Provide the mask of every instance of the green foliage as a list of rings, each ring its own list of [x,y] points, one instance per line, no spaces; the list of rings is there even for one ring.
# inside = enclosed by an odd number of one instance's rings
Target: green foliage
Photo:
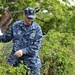
[[[39,7],[40,9],[40,10],[37,14],[37,18],[35,20],[38,24],[39,22],[39,26],[40,24],[42,28],[44,34],[48,34],[46,33],[51,29],[55,29],[56,31],[63,32],[70,32],[74,33],[75,31],[74,32],[75,28],[74,21],[75,16],[74,15],[75,11],[75,7],[73,6],[68,6],[67,3],[70,3],[66,0],[63,1],[66,2],[66,5],[62,3],[61,4],[59,0],[46,0],[48,1],[42,0],[32,0],[34,1],[29,0],[25,1],[25,0],[20,1],[22,0],[15,0],[12,2],[13,1],[1,0],[0,5],[0,7],[3,7],[4,9],[4,6],[9,6],[9,11],[12,12],[10,11],[22,10],[27,7],[31,7],[35,8]],[[12,17],[14,18],[14,22],[17,18],[17,20],[23,19],[23,15],[21,13],[19,14],[12,14]],[[2,15],[3,9],[0,9],[0,15]],[[46,13],[42,12],[45,10],[49,11]]]
[[[62,33],[54,31],[56,30],[53,30],[49,31],[47,35],[43,40],[41,50],[40,49],[40,54],[42,62],[42,72],[43,74],[41,75],[73,75],[74,68],[75,68],[74,64],[75,64],[74,56],[75,54],[73,54],[73,48],[71,48],[75,45],[75,41],[72,39],[74,38],[72,34],[66,33]]]
[[[43,28],[43,31],[45,35],[50,29],[54,29],[61,32],[68,32],[67,28],[70,29],[71,31],[69,31],[69,32],[72,32],[73,28],[72,28],[73,21],[72,22],[70,20],[73,20],[74,18],[73,16],[74,16],[74,11],[72,12],[72,10],[74,10],[74,9],[71,9],[72,7],[68,7],[66,5],[60,4],[59,3],[53,4],[52,8],[51,8],[51,11],[49,11],[50,9],[48,10],[49,12],[48,15],[49,15],[49,17],[47,16],[47,13],[46,16],[45,15],[43,16],[44,21],[46,21],[45,23],[43,23],[42,28]],[[51,14],[50,13],[51,13]],[[43,15],[43,14],[42,15]],[[47,21],[46,20],[47,20]],[[70,24],[69,24],[70,23]],[[70,27],[70,28],[69,27]]]
[[[7,62],[7,59],[12,49],[12,41],[8,43],[0,43],[0,75],[25,75],[27,70],[26,69],[30,70],[30,69],[22,64],[23,62],[21,60],[21,65],[20,63],[19,67],[14,67],[10,66]]]
[[[7,64],[3,63],[0,67],[0,74],[3,75],[26,75],[26,71],[28,70],[26,70],[24,65],[22,64],[21,63],[19,67],[13,67]],[[30,75],[30,73],[28,74]]]
[[[39,53],[41,57],[42,63],[41,75],[75,75],[75,69],[74,71],[75,67],[74,65],[75,63],[75,53],[74,55],[75,51],[75,20],[74,22],[75,16],[75,7],[73,6],[69,6],[67,5],[68,1],[69,0],[62,0],[66,2],[66,5],[63,4],[59,2],[59,0],[31,0],[33,1],[29,0],[13,0],[13,2],[11,1],[12,2],[7,2],[7,0],[1,0],[0,3],[0,19],[4,10],[3,8],[6,6],[9,6],[9,10],[10,12],[18,10],[22,10],[27,7],[34,7],[32,8],[40,7],[40,10],[37,14],[36,12],[37,16],[37,19],[36,17],[35,22],[37,22],[42,28],[43,32],[46,36],[43,40],[41,49]],[[26,72],[23,67],[24,65],[21,64],[20,67],[18,67],[14,68],[8,65],[7,66],[6,60],[10,53],[12,48],[12,44],[11,42],[9,43],[0,43],[0,75],[21,75],[25,73]],[[21,13],[19,14],[12,14],[13,19],[15,19],[12,21],[23,19],[23,17]],[[42,11],[47,10],[47,12],[45,13]]]

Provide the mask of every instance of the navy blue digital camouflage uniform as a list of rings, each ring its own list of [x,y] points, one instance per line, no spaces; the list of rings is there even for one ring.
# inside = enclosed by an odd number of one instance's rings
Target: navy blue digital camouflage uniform
[[[40,75],[39,71],[40,72],[41,63],[40,58],[38,54],[38,50],[40,49],[42,38],[42,32],[41,28],[37,23],[33,22],[32,23],[31,25],[25,25],[23,20],[20,21],[18,21],[14,23],[14,24],[10,26],[9,30],[4,35],[0,36],[0,41],[4,42],[8,42],[12,40],[13,40],[13,49],[8,59],[9,64],[13,66],[18,66],[20,62],[20,60],[23,60],[24,64],[31,68],[31,72],[33,69],[35,74],[31,74],[33,75]],[[19,58],[19,57],[14,56],[14,53],[18,50],[20,50],[21,48],[23,52],[23,56]]]

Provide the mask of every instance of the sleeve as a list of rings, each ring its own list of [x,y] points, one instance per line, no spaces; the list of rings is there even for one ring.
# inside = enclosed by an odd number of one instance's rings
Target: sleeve
[[[11,41],[13,37],[11,36],[13,35],[12,32],[12,25],[5,34],[1,35],[0,36],[0,42],[7,42]]]
[[[35,30],[37,30],[35,37],[35,39],[32,39],[30,42],[30,46],[27,47],[23,49],[22,48],[23,54],[26,54],[30,56],[34,56],[38,51],[40,48],[42,41],[42,31],[40,27],[39,27]]]

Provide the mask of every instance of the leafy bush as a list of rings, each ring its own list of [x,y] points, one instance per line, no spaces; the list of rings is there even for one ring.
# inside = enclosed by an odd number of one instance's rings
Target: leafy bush
[[[48,32],[47,36],[43,39],[42,46],[40,52],[39,52],[41,57],[42,63],[42,67],[41,72],[42,70],[42,75],[73,75],[73,71],[75,66],[73,65],[75,64],[74,55],[72,47],[75,45],[75,41],[73,39],[73,35],[68,33],[63,33],[57,32],[53,30],[52,30]]]
[[[21,63],[19,67],[14,67],[10,66],[7,62],[7,58],[9,55],[12,49],[12,42],[8,42],[10,43],[0,43],[0,75],[25,75],[26,73],[26,69],[30,70],[28,69],[30,68],[28,68],[22,64]]]
[[[24,69],[24,65],[20,64],[20,66],[18,67],[13,67],[4,63],[0,66],[0,75],[25,75],[26,74],[26,70]]]

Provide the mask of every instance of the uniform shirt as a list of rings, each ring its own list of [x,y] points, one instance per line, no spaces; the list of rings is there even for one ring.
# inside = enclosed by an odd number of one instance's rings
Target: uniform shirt
[[[13,66],[17,66],[22,58],[23,57],[24,64],[28,66],[31,66],[38,67],[36,66],[40,67],[41,65],[40,59],[38,54],[38,50],[40,49],[42,38],[42,32],[41,28],[37,23],[33,22],[32,23],[31,25],[26,25],[25,26],[24,21],[19,21],[15,22],[12,26],[11,25],[8,31],[4,35],[0,36],[0,41],[3,42],[10,42],[8,41],[13,40],[13,49],[8,59],[9,64]],[[14,56],[14,53],[19,50],[22,49],[23,53],[23,56],[19,58],[19,57]]]

